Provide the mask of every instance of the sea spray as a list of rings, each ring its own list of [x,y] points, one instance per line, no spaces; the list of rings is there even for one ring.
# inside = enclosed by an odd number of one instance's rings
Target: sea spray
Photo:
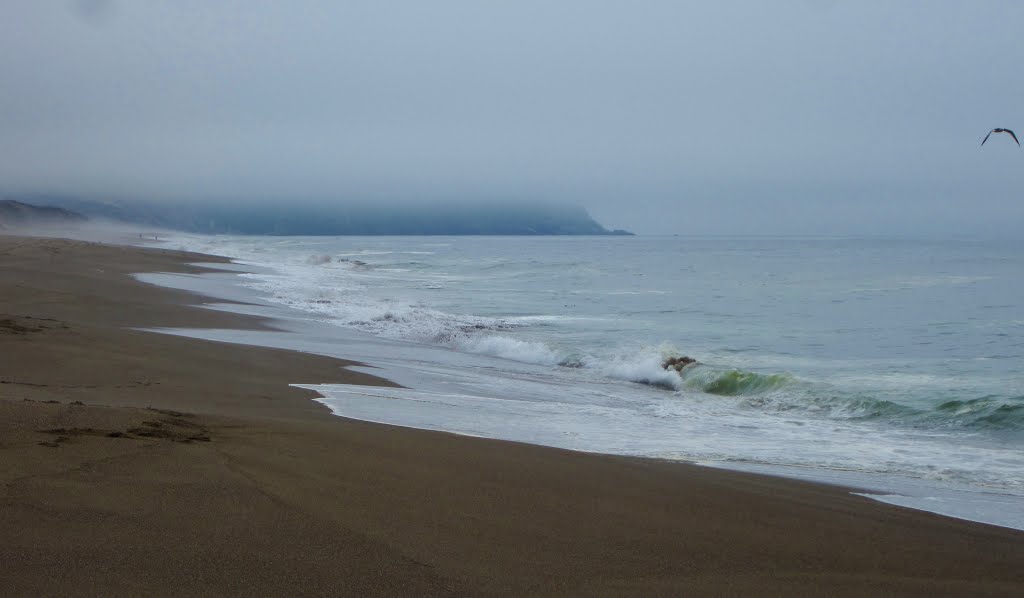
[[[647,385],[661,389],[674,391],[682,388],[682,380],[676,370],[666,369],[663,365],[668,359],[679,355],[679,349],[667,341],[657,345],[628,345],[606,353],[602,356],[593,356],[583,361],[585,365],[610,378]]]
[[[561,364],[568,358],[544,343],[525,341],[506,336],[487,334],[465,334],[455,338],[451,343],[454,348],[462,351],[528,363],[553,366]]]

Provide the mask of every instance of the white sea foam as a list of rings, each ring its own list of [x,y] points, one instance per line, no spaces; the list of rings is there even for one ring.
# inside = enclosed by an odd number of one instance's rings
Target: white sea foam
[[[682,388],[682,381],[679,375],[674,371],[668,371],[661,366],[661,358],[654,355],[641,355],[619,358],[597,365],[597,370],[612,378],[649,385],[671,390],[678,390]]]
[[[452,344],[456,349],[472,353],[492,356],[527,363],[553,366],[562,363],[565,357],[555,350],[543,343],[525,341],[506,336],[488,334],[486,335],[469,336],[456,339]]]
[[[392,344],[374,354],[374,344],[359,344],[358,355],[407,388],[385,400],[345,398],[331,407],[353,417],[606,452],[914,477],[936,483],[952,481],[980,487],[1020,488],[1024,481],[1024,459],[1005,448],[1020,439],[1023,383],[1012,359],[980,359],[1020,353],[1007,329],[1020,323],[1007,310],[1020,303],[1013,280],[935,265],[954,274],[915,273],[916,262],[891,269],[892,253],[853,265],[880,271],[852,279],[829,261],[815,275],[814,254],[793,253],[793,263],[770,253],[759,254],[755,268],[748,252],[733,252],[727,243],[692,259],[665,240],[661,259],[629,244],[647,240],[590,243],[516,240],[514,252],[504,240],[460,239],[438,244],[412,239],[291,239],[196,237],[180,242],[183,249],[231,256],[275,270],[244,276],[243,282],[272,302],[302,310],[308,318],[418,345]],[[661,368],[664,358],[688,353],[703,363],[680,374]],[[976,303],[945,309],[950,287]],[[835,303],[851,287],[863,295]],[[677,264],[678,277],[664,270],[664,264]],[[582,266],[580,254],[596,257]],[[869,293],[872,289],[907,292]]]
[[[585,366],[596,371],[602,375],[614,379],[643,384],[668,390],[680,390],[683,386],[682,379],[676,371],[665,369],[662,365],[666,358],[680,356],[681,352],[674,345],[666,342],[656,346],[644,345],[630,345],[617,348],[598,356],[587,356],[582,361]]]

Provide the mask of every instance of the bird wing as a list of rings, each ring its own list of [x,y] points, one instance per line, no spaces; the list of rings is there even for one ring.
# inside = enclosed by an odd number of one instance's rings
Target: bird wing
[[[981,144],[983,146],[984,144],[987,140],[994,130],[992,131],[991,131],[986,135]]]
[[[1015,134],[1012,130],[1006,129],[1004,129],[1005,132],[1010,134],[1018,145],[1019,146],[1021,145]]]

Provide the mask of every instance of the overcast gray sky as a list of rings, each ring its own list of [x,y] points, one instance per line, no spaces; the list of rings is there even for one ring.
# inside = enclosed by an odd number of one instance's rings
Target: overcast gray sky
[[[645,233],[1018,233],[1024,224],[1024,152],[1005,134],[978,145],[992,127],[1024,128],[1024,2],[642,1],[557,0],[373,2],[228,0],[6,0],[0,6],[0,188],[8,193],[39,192],[177,201],[384,198],[557,199],[581,203],[604,224]]]

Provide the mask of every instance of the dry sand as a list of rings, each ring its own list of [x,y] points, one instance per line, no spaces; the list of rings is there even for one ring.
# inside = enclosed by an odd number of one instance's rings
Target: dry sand
[[[195,255],[63,240],[0,237],[0,595],[851,595],[1024,595],[1024,533],[882,505],[831,487],[657,461],[594,455],[363,423],[335,417],[290,382],[389,383],[345,368],[347,362],[311,355],[132,331],[129,326],[266,326],[260,319],[195,308],[201,297],[140,284],[127,274],[142,271],[194,272]]]

